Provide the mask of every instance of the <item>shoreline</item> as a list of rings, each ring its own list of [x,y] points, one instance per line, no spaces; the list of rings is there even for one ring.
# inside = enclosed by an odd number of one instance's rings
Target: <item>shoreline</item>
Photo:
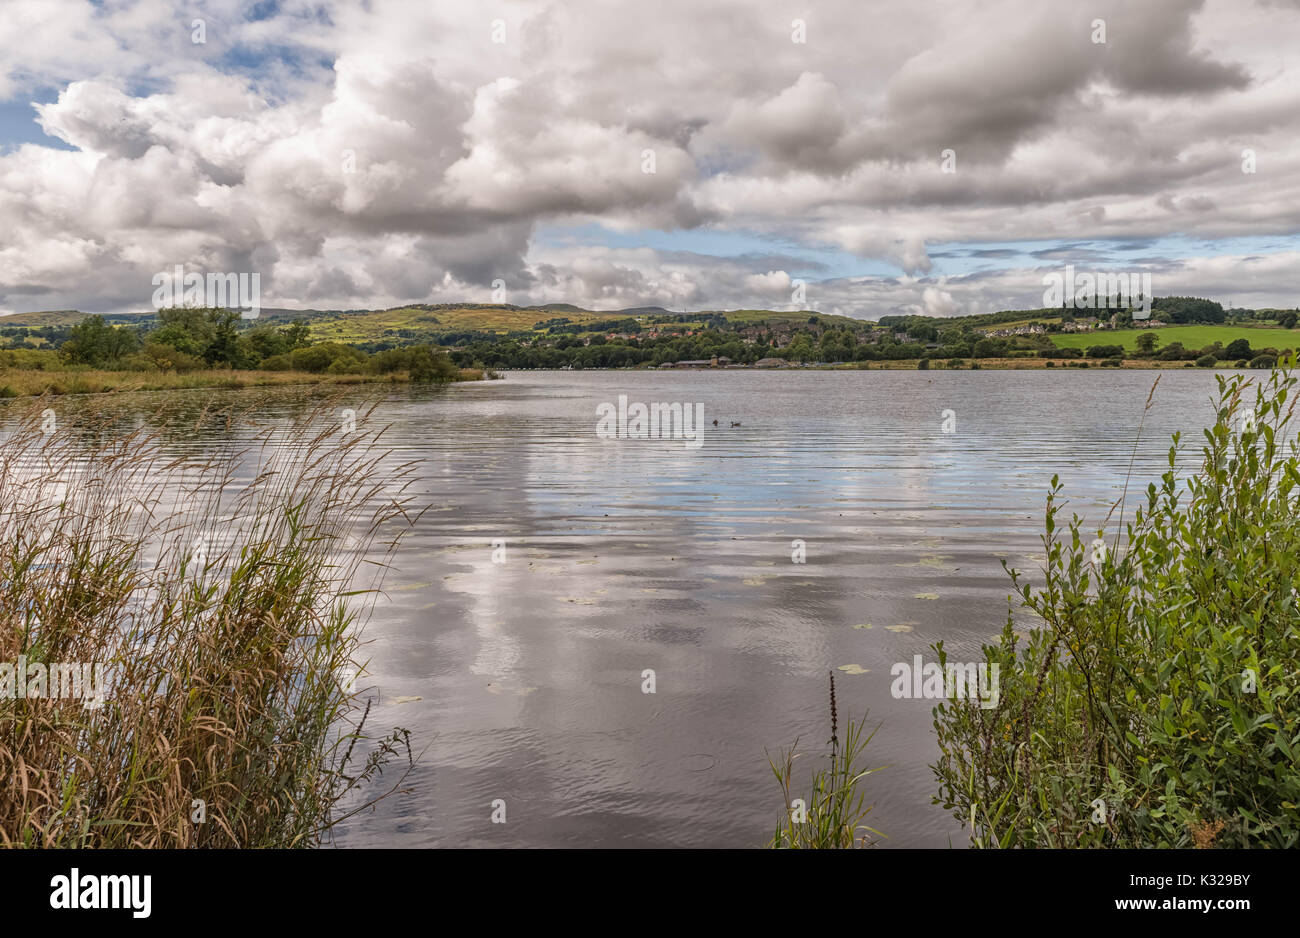
[[[216,369],[182,373],[88,370],[47,371],[38,369],[7,369],[0,372],[0,400],[37,397],[49,394],[54,396],[200,389],[227,390],[278,387],[373,385],[378,384],[411,384],[409,373],[399,372],[388,374],[317,374],[309,372],[294,372]],[[485,372],[476,369],[462,368],[452,383],[486,380]]]
[[[372,385],[411,385],[409,373],[375,374],[317,374],[306,372],[280,372],[207,370],[181,374],[158,374],[122,371],[46,371],[35,369],[0,370],[0,400],[51,396],[112,394],[176,390],[241,390],[254,388]],[[883,361],[772,366],[737,365],[662,369],[654,365],[625,368],[493,368],[500,377],[512,372],[547,372],[562,373],[567,371],[677,373],[828,371],[879,371],[1066,370],[1109,368],[1128,370],[1252,370],[1221,363],[1203,368],[1192,362],[1125,359],[1118,365],[1103,365],[1107,359],[1002,359],[968,359],[955,368],[932,358],[929,369],[918,369],[916,359]],[[453,383],[491,380],[483,370],[462,368]]]
[[[1044,370],[1076,370],[1102,368],[1133,370],[1162,370],[1191,368],[1204,371],[1227,370],[1269,370],[1241,368],[1223,363],[1207,367],[1197,366],[1193,361],[1153,361],[1137,359],[1123,359],[1118,366],[1101,364],[1114,359],[1095,359],[1052,358],[1048,359],[1005,358],[1001,359],[964,359],[962,366],[950,367],[943,361],[932,359],[928,369],[917,368],[918,359],[907,359],[882,361],[771,366],[736,365],[700,367],[660,368],[656,366],[640,366],[624,368],[514,368],[494,366],[494,370],[501,373],[522,372],[611,371],[651,372],[659,374],[687,373],[890,370],[895,371]]]

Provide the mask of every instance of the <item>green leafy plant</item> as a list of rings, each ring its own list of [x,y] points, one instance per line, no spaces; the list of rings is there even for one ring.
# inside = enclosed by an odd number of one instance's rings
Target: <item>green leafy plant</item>
[[[1300,699],[1300,615],[1296,597],[1300,578],[1300,463],[1293,420],[1296,380],[1292,361],[1259,384],[1243,375],[1220,376],[1216,424],[1205,431],[1200,469],[1181,481],[1177,472],[1179,435],[1174,435],[1167,470],[1126,524],[1123,496],[1105,521],[1119,511],[1111,541],[1087,537],[1077,514],[1062,528],[1063,486],[1053,477],[1046,505],[1043,582],[1036,590],[1008,567],[1021,607],[1038,621],[1025,642],[1016,634],[1011,611],[999,642],[984,648],[985,659],[1001,669],[999,705],[986,711],[961,700],[944,702],[934,711],[941,756],[933,768],[939,783],[937,799],[965,824],[976,847],[1247,847],[1295,847],[1300,839]]]

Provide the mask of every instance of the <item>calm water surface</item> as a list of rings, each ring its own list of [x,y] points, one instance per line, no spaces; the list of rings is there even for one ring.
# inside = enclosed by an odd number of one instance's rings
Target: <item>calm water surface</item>
[[[828,740],[827,671],[835,669],[840,717],[867,712],[880,728],[868,751],[869,764],[887,766],[868,781],[873,825],[889,836],[883,847],[964,846],[959,824],[934,804],[932,701],[891,698],[891,669],[942,639],[953,660],[973,661],[1006,620],[1009,583],[1000,561],[1029,572],[1038,569],[1045,490],[1058,473],[1077,512],[1099,523],[1122,489],[1154,371],[513,372],[502,381],[390,392],[370,420],[389,425],[390,464],[419,460],[414,494],[430,508],[404,540],[366,633],[373,733],[406,726],[423,755],[403,793],[350,820],[336,841],[345,846],[760,846],[785,810],[763,753],[801,740],[814,753]],[[1130,492],[1140,492],[1165,469],[1170,433],[1181,429],[1191,447],[1212,418],[1213,375],[1192,370],[1164,372],[1137,454]],[[605,440],[595,435],[597,407],[622,395],[633,401],[702,403],[707,425],[701,448],[677,441]],[[160,403],[254,400],[259,420],[286,419],[304,408],[302,391],[255,396],[188,391],[138,396],[138,417]],[[168,437],[178,450],[219,451],[237,440],[208,431]],[[507,824],[489,823],[495,799],[507,802]],[[641,692],[645,670],[655,671],[656,694]],[[795,539],[806,544],[806,563],[791,562]],[[505,563],[493,563],[493,541],[505,540]],[[941,432],[945,409],[955,412],[955,433]]]
[[[405,725],[426,750],[409,793],[354,821],[339,840],[343,845],[456,846],[750,846],[764,843],[784,808],[763,754],[801,738],[816,752],[828,738],[827,671],[854,664],[866,673],[836,671],[839,708],[882,724],[869,752],[871,764],[888,767],[872,777],[873,821],[893,847],[965,845],[959,826],[932,800],[935,747],[930,701],[892,699],[890,669],[942,639],[954,660],[973,660],[1006,619],[1009,582],[999,563],[1037,570],[1045,491],[1054,472],[1065,482],[1074,510],[1099,522],[1121,491],[1153,372],[735,372],[718,373],[522,372],[501,381],[398,396],[382,409],[401,457],[424,459],[422,479],[431,508],[405,543],[369,636],[379,725]],[[1170,432],[1182,429],[1192,446],[1212,416],[1212,375],[1166,371],[1138,447],[1133,492],[1165,469]],[[595,435],[596,407],[623,394],[633,401],[703,403],[707,430],[699,450],[674,441],[604,440]],[[507,802],[507,824],[488,822],[495,798]],[[492,540],[506,541],[506,563],[492,563]],[[806,542],[806,564],[791,562],[793,540]],[[656,672],[656,694],[641,691],[645,669]],[[940,430],[945,409],[955,411],[955,433]]]

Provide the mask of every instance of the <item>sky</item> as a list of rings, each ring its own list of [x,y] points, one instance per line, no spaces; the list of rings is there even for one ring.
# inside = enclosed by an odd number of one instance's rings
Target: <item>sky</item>
[[[0,0],[0,314],[53,309],[117,312],[149,310],[159,272],[258,273],[263,307],[342,309],[453,302],[566,303],[593,309],[810,309],[870,319],[907,312],[943,316],[1042,306],[1045,275],[1065,270],[1151,273],[1154,294],[1205,296],[1233,306],[1300,307],[1300,0],[919,0],[881,5],[858,0],[716,1],[348,0]]]

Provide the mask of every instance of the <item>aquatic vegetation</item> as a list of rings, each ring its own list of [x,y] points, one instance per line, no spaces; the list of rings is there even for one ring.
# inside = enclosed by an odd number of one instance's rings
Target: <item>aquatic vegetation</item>
[[[410,469],[382,467],[377,433],[341,430],[326,408],[290,426],[246,430],[253,441],[220,458],[199,462],[145,430],[125,434],[90,410],[55,428],[51,410],[38,401],[0,440],[0,682],[16,692],[0,694],[0,845],[43,847],[281,847],[318,845],[341,820],[393,759],[413,766],[406,730],[373,740],[364,735],[369,703],[362,707],[353,683],[362,668],[358,633],[396,540],[379,541],[416,515],[404,493]],[[10,662],[78,662],[98,664],[112,676],[93,696],[47,692],[30,681],[20,694]],[[231,415],[207,413],[200,420],[238,425]]]
[[[882,833],[864,823],[874,806],[865,803],[864,779],[880,769],[860,767],[865,751],[876,731],[864,735],[865,721],[848,720],[843,741],[839,738],[834,676],[830,673],[830,712],[831,728],[830,749],[827,765],[813,771],[807,795],[801,797],[793,792],[795,761],[800,757],[797,738],[789,750],[781,750],[775,759],[769,754],[769,765],[782,791],[784,810],[784,819],[776,829],[769,846],[776,848],[815,849],[846,849],[871,846]]]
[[[965,701],[945,702],[934,711],[941,754],[935,766],[939,801],[968,827],[974,847],[1296,847],[1300,838],[1300,610],[1296,604],[1300,575],[1300,457],[1293,420],[1296,382],[1291,362],[1259,383],[1242,375],[1220,377],[1216,424],[1205,431],[1200,468],[1184,480],[1178,475],[1178,435],[1174,435],[1166,471],[1126,523],[1123,497],[1109,543],[1103,530],[1090,539],[1077,515],[1061,526],[1062,486],[1054,477],[1046,504],[1043,581],[1036,590],[1009,568],[1020,605],[1041,622],[1025,640],[1014,632],[1010,609],[1000,641],[983,648],[988,663],[1001,665],[1001,699],[996,709],[982,710]]]

